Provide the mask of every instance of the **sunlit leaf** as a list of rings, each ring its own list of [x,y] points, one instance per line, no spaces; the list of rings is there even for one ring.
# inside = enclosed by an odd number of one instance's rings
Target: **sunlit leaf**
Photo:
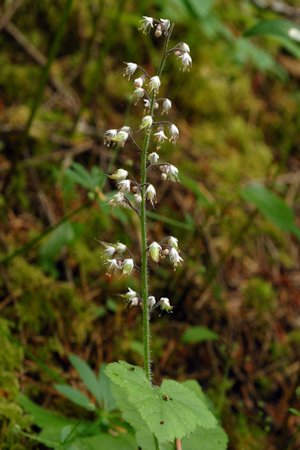
[[[77,371],[81,379],[87,388],[100,404],[102,400],[102,397],[100,385],[98,380],[95,374],[88,364],[84,360],[77,356],[72,353],[69,357],[70,362]]]
[[[205,327],[199,326],[192,326],[187,329],[182,336],[182,341],[187,344],[192,343],[197,343],[205,341],[214,340],[218,339],[218,334],[209,329]]]
[[[282,230],[286,232],[290,232],[296,235],[300,240],[300,230],[296,224],[294,211],[278,196],[261,184],[254,184],[244,188],[241,193],[242,197],[247,201],[254,203],[261,213],[275,225]]]

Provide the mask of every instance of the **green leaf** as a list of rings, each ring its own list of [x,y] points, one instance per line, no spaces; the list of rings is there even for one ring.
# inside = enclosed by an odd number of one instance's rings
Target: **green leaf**
[[[57,391],[68,399],[75,404],[84,408],[90,411],[91,411],[95,410],[95,406],[84,393],[70,386],[61,384],[55,384],[54,386]]]
[[[52,232],[50,236],[42,245],[40,249],[40,256],[41,260],[45,261],[49,260],[53,261],[59,254],[64,246],[74,241],[75,237],[75,231],[71,222],[67,221],[60,225]]]
[[[256,36],[269,36],[274,38],[278,41],[297,58],[300,58],[300,47],[298,44],[298,40],[293,37],[293,33],[300,34],[300,26],[288,20],[279,19],[277,20],[265,20],[260,22],[250,29],[245,32],[245,36],[249,37]]]
[[[69,355],[69,359],[73,367],[75,368],[84,384],[91,394],[95,397],[97,401],[101,404],[102,400],[102,396],[100,384],[95,374],[90,367],[84,360],[77,356],[73,354]]]
[[[152,387],[149,383],[142,369],[122,361],[118,363],[113,363],[108,366],[106,370],[107,374],[113,382],[125,390],[128,397],[128,401],[135,407],[151,431],[161,443],[173,442],[177,438],[181,439],[192,432],[199,425],[205,428],[211,428],[216,426],[216,420],[202,401],[198,398],[188,389],[182,385],[172,380],[164,380],[160,387]]]
[[[65,174],[67,178],[75,183],[80,185],[88,190],[94,190],[98,186],[99,186],[104,177],[104,173],[100,168],[95,166],[91,168],[91,172],[88,171],[80,164],[73,162],[70,168],[66,170]]]
[[[192,433],[190,437],[184,438],[182,442],[182,446],[184,450],[194,450],[199,448],[199,442],[201,442],[201,450],[226,450],[227,448],[228,438],[224,430],[219,426],[210,430],[199,427]]]
[[[83,438],[77,438],[70,444],[63,449],[68,450],[98,450],[102,449],[109,450],[137,450],[137,446],[135,438],[129,434],[117,436],[114,436],[107,434],[102,433],[97,435],[89,437]]]
[[[241,196],[247,201],[254,203],[260,212],[275,225],[282,230],[286,232],[290,232],[296,235],[300,241],[300,230],[296,224],[294,212],[282,199],[261,184],[254,184],[244,188],[241,192]]]
[[[42,429],[42,433],[39,434],[39,438],[46,441],[50,441],[59,443],[61,440],[61,436],[62,430],[66,427],[71,425],[75,427],[78,423],[78,420],[71,419],[45,409],[37,405],[24,395],[20,395],[18,399],[19,403],[28,414],[32,417],[33,421],[38,427]]]
[[[300,411],[294,408],[289,408],[289,412],[290,412],[295,415],[299,417],[300,417]]]
[[[182,342],[189,344],[190,343],[197,343],[205,341],[214,340],[218,339],[219,338],[218,334],[209,329],[205,327],[199,326],[192,326],[187,329],[182,336]]]
[[[113,394],[112,389],[112,385],[110,380],[107,376],[105,372],[106,366],[106,364],[102,364],[99,370],[99,381],[103,406],[105,410],[109,412],[115,410],[116,408],[116,403]]]
[[[213,0],[200,0],[202,1],[196,0],[182,0],[182,2],[192,17],[203,18],[209,14],[212,8],[213,4]]]

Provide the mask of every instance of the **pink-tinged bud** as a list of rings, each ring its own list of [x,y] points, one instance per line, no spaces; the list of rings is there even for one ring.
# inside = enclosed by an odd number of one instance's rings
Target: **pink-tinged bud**
[[[162,249],[162,247],[156,242],[152,242],[149,248],[149,253],[152,260],[157,263],[159,262],[160,256]]]
[[[127,76],[129,80],[130,78],[134,73],[137,69],[137,67],[138,67],[136,63],[129,62],[125,62],[126,66],[123,72],[123,76],[125,77]]]
[[[144,82],[144,78],[142,77],[138,77],[140,78],[136,78],[134,81],[134,85],[136,88],[140,88],[142,87]]]
[[[155,32],[155,37],[158,38],[162,36],[162,27],[160,23],[159,25],[157,25]]]
[[[128,258],[123,261],[122,268],[122,274],[125,275],[129,275],[132,271],[134,267],[134,262],[132,258]]]
[[[140,204],[142,201],[142,196],[138,193],[133,195],[135,196],[134,197],[137,204]]]

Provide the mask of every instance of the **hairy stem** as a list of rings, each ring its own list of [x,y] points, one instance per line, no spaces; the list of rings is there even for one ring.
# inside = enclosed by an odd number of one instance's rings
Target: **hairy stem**
[[[141,153],[141,193],[142,199],[140,212],[141,232],[141,292],[143,304],[143,336],[144,358],[144,369],[150,384],[152,380],[151,373],[150,348],[150,316],[148,306],[148,271],[147,248],[147,232],[146,209],[147,157],[152,133],[151,126],[145,133],[145,135]],[[162,73],[167,55],[167,49],[173,26],[171,26],[169,33],[166,35],[164,45],[162,56],[158,70],[157,75],[159,78]],[[154,90],[151,95],[150,104],[150,114],[153,118],[155,99],[156,95]],[[159,449],[158,442],[155,442],[157,448]]]

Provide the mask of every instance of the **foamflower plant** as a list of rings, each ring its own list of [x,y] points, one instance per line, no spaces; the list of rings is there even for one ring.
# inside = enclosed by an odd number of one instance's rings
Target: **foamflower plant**
[[[136,105],[140,102],[144,107],[137,131],[125,125],[119,129],[109,129],[104,136],[104,144],[111,148],[118,147],[125,153],[127,146],[133,146],[140,158],[140,173],[130,173],[127,168],[119,168],[109,176],[115,184],[118,191],[110,200],[110,205],[114,208],[130,208],[139,216],[141,249],[139,255],[132,254],[127,246],[119,242],[115,244],[102,242],[107,260],[108,271],[117,273],[124,278],[134,272],[140,279],[140,290],[135,290],[128,286],[127,292],[119,294],[130,307],[141,308],[143,331],[143,348],[144,368],[133,366],[123,361],[108,365],[106,372],[113,384],[118,387],[116,394],[116,400],[125,418],[136,431],[136,437],[139,448],[149,450],[168,450],[184,441],[201,427],[202,437],[196,439],[203,439],[203,430],[218,428],[217,421],[203,400],[203,393],[171,380],[164,380],[160,387],[154,385],[152,375],[152,365],[150,347],[150,319],[157,310],[158,314],[173,312],[172,301],[167,297],[156,298],[154,294],[149,292],[149,265],[167,264],[174,270],[183,263],[177,237],[171,236],[150,242],[147,223],[147,210],[158,206],[157,191],[159,186],[153,181],[159,179],[159,183],[177,182],[179,170],[169,162],[160,160],[159,150],[167,141],[176,145],[180,132],[174,122],[163,120],[162,116],[171,113],[172,103],[169,98],[157,96],[163,89],[162,76],[168,57],[177,57],[181,71],[186,72],[191,68],[192,62],[189,45],[183,42],[171,47],[170,40],[174,25],[167,19],[160,19],[144,16],[141,21],[140,30],[145,34],[151,33],[153,38],[161,40],[162,54],[156,73],[149,73],[136,62],[126,62],[123,75],[128,78]],[[159,174],[159,178],[152,176],[155,171]],[[123,399],[118,402],[120,395]]]

